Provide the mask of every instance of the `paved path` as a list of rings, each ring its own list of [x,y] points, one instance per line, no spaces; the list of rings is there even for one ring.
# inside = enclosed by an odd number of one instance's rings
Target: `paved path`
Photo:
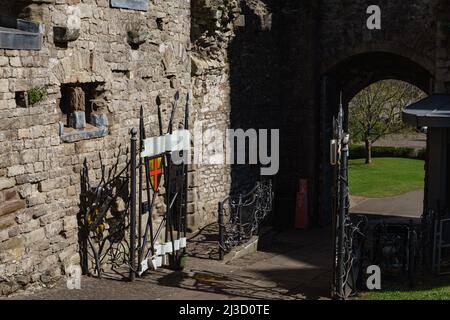
[[[190,243],[190,247],[199,242],[211,249],[211,255],[202,255],[192,249],[193,256],[188,259],[188,265],[182,273],[163,269],[148,274],[132,283],[114,280],[97,279],[86,277],[82,278],[82,290],[68,290],[63,282],[52,289],[42,289],[32,293],[23,293],[11,298],[18,299],[81,299],[93,300],[126,299],[170,299],[174,300],[195,299],[205,300],[212,299],[282,299],[286,300],[303,299],[326,299],[329,295],[331,272],[331,229],[302,232],[291,232],[276,235],[269,249],[245,257],[226,264],[216,260],[214,251],[217,246],[214,237],[207,237],[203,240],[200,235]]]
[[[424,194],[423,189],[419,191],[411,192],[397,197],[374,199],[355,197],[352,202],[353,204],[350,212],[357,214],[372,214],[388,216],[409,217],[417,218],[421,216],[423,212],[423,204]]]
[[[380,139],[374,143],[374,146],[393,147],[407,147],[411,148],[420,149],[426,148],[426,143],[427,135],[419,133],[415,134],[412,134],[406,134],[408,135],[401,134],[397,134],[389,135]]]

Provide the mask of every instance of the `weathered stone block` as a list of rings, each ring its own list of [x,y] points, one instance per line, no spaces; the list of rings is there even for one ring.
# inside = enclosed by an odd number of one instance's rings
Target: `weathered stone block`
[[[0,244],[0,252],[3,257],[4,261],[11,261],[16,260],[16,261],[20,260],[23,256],[25,251],[24,244],[23,240],[19,237],[15,237],[15,238],[10,239],[1,243]]]
[[[4,201],[17,200],[19,199],[19,197],[16,189],[14,188],[9,188],[11,189],[6,189],[2,191]]]
[[[9,61],[8,57],[0,56],[0,66],[5,66],[7,65]]]
[[[46,237],[44,228],[40,228],[25,235],[25,242],[28,244],[35,244],[45,239]]]
[[[104,114],[92,113],[90,119],[91,117],[90,123],[95,126],[100,128],[109,126],[108,125],[108,117]]]
[[[23,224],[31,220],[32,216],[32,209],[25,209],[25,210],[16,216],[15,221],[19,224]]]
[[[45,226],[45,231],[47,238],[51,239],[53,237],[60,233],[63,229],[63,222],[61,221],[56,221],[52,223]]]
[[[29,150],[25,150],[21,152],[20,151],[20,156],[22,163],[34,163],[38,158],[38,150],[34,150],[33,149]]]
[[[26,206],[25,202],[21,200],[13,200],[11,201],[7,201],[2,204],[0,208],[0,216],[6,215],[20,210],[25,208]]]
[[[9,92],[9,80],[7,79],[0,79],[0,93],[4,93]]]
[[[3,215],[5,216],[0,216],[0,230],[4,230],[10,227],[15,224],[13,215]]]
[[[69,124],[72,128],[80,130],[85,129],[86,125],[86,123],[85,112],[81,111],[74,111],[76,112],[72,112],[69,117]]]
[[[4,229],[5,230],[0,230],[0,242],[2,242],[8,239],[9,239],[9,237],[8,230]]]
[[[27,199],[28,206],[31,207],[39,205],[44,204],[46,200],[46,195],[44,194],[39,194],[41,193],[37,194],[36,194],[31,197]]]
[[[10,177],[14,177],[25,173],[25,167],[21,165],[17,165],[8,168],[8,176]]]
[[[66,90],[68,90],[69,100],[69,110],[72,111],[85,111],[85,94],[82,88],[80,87],[70,87]]]
[[[20,228],[17,226],[12,226],[8,231],[8,236],[9,238],[13,238],[19,235],[20,231]]]
[[[66,133],[64,132],[61,136],[61,140],[65,142],[74,142],[83,140],[87,140],[102,137],[108,135],[108,128],[96,128],[98,129],[88,131],[86,130],[81,130],[76,132]]]
[[[0,191],[11,188],[15,185],[15,180],[13,179],[4,178],[0,178]]]
[[[76,216],[71,216],[64,218],[63,223],[63,228],[65,231],[69,231],[77,229],[78,225],[77,218]]]
[[[23,174],[16,177],[17,184],[19,185],[29,183],[36,183],[48,178],[48,172],[40,172],[42,173],[37,173]]]
[[[20,57],[12,57],[8,60],[10,60],[10,65],[13,67],[21,67],[21,62]]]

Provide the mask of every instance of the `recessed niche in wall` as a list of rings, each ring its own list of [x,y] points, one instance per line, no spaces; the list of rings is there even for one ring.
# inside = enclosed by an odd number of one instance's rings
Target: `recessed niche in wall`
[[[23,91],[17,91],[16,93],[15,91],[15,96],[16,106],[22,108],[27,108],[29,104],[28,103],[28,97],[27,92]]]
[[[104,83],[98,82],[90,83],[78,83],[64,84],[61,86],[60,113],[61,117],[60,128],[60,134],[63,141],[67,142],[71,142],[88,139],[101,137],[108,134],[108,121],[106,105]]]
[[[113,76],[117,78],[124,77],[131,79],[131,72],[130,70],[114,69],[112,71]]]
[[[165,30],[164,29],[164,20],[161,18],[157,18],[156,20],[157,28],[161,31]]]

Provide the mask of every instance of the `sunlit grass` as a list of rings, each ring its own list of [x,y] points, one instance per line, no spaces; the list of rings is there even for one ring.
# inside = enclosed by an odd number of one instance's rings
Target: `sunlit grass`
[[[406,286],[388,287],[382,291],[372,292],[368,292],[360,294],[359,299],[364,300],[450,300],[450,279],[449,275],[444,277],[433,277],[422,281],[412,288]]]
[[[364,159],[352,160],[349,161],[349,172],[350,192],[352,195],[373,198],[393,197],[421,189],[424,185],[425,174],[424,167],[424,161],[420,160],[399,158],[374,158],[372,164],[366,165]]]

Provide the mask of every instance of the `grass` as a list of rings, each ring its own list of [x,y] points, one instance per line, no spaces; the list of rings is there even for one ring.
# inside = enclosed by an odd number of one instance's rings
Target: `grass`
[[[412,159],[394,158],[374,158],[372,164],[366,165],[364,159],[352,160],[349,161],[349,174],[350,192],[352,195],[372,198],[377,198],[394,197],[423,188],[425,176],[424,165],[424,161]]]
[[[360,294],[359,299],[364,300],[450,300],[450,279],[447,275],[446,277],[436,277],[425,279],[422,283],[418,283],[414,288],[410,288],[406,286],[389,287],[382,291],[374,292],[367,292]]]
[[[411,159],[397,158],[374,158],[372,165],[366,165],[364,159],[350,160],[349,165],[350,193],[353,195],[375,198],[391,197],[396,196],[423,188],[425,172],[424,171],[424,161]],[[383,291],[362,292],[359,296],[359,300],[450,300],[450,277],[429,277],[422,279],[413,287],[409,287],[407,284],[401,283],[397,280],[393,283],[386,282],[382,283]]]

